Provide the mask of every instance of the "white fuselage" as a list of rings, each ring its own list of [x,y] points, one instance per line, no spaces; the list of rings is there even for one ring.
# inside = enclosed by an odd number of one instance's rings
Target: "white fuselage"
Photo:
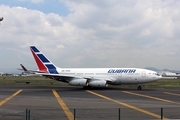
[[[108,84],[118,85],[125,84],[140,84],[155,81],[161,78],[161,76],[160,76],[154,71],[149,70],[145,69],[133,68],[57,68],[58,73],[63,75],[70,76],[76,76],[77,78],[94,79],[96,80],[99,79],[103,80],[108,81]]]

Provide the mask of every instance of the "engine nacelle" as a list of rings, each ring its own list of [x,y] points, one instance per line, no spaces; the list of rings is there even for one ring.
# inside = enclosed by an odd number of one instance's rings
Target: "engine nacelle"
[[[88,84],[88,86],[97,87],[107,87],[108,85],[106,81],[100,80],[93,80],[95,81],[90,81]]]
[[[87,80],[88,79],[74,79],[70,81],[69,80],[69,84],[75,86],[87,86],[88,85]]]

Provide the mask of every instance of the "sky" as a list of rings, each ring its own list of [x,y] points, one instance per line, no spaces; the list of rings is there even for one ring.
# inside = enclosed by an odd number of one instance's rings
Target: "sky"
[[[29,69],[37,70],[37,67],[29,47],[30,46],[34,45],[50,59],[56,66],[64,68],[119,68],[128,68],[126,67],[136,68],[155,67],[159,69],[163,69],[180,70],[180,0],[75,0],[0,0],[0,18],[4,16],[4,20],[1,22],[0,29],[0,72],[18,72],[17,68],[21,68],[19,64],[22,64]]]

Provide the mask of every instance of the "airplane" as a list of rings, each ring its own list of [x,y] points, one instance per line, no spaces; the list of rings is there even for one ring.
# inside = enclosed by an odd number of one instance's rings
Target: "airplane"
[[[139,68],[60,68],[54,65],[38,48],[34,46],[30,46],[30,50],[35,60],[39,70],[42,73],[37,73],[42,75],[58,81],[69,83],[69,85],[76,86],[81,86],[86,89],[88,88],[99,87],[106,87],[109,85],[127,85],[138,84],[137,90],[141,90],[142,89],[141,84],[151,82],[158,80],[162,78],[163,77],[156,72],[151,70],[150,70]]]
[[[3,21],[3,17],[2,18],[1,16],[0,21]]]
[[[1,17],[0,20],[0,24],[1,26],[1,21],[3,21],[3,17]]]
[[[20,68],[18,70],[23,70],[25,74],[26,73],[26,74],[37,74],[37,73],[43,73],[41,71],[38,70],[29,70],[25,68],[25,66],[23,66],[22,64],[19,65],[22,67],[22,69]],[[44,73],[44,72],[43,72]]]
[[[23,70],[25,74],[26,73],[28,74],[31,73],[30,70],[28,70],[21,64],[19,65],[23,68],[22,69],[20,68],[17,70]]]

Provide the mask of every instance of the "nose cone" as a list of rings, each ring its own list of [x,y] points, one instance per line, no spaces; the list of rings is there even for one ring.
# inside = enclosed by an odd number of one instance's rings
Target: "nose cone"
[[[162,78],[162,76],[156,72],[154,71],[153,70],[152,75],[155,80],[158,80]]]
[[[158,78],[156,79],[161,79],[163,77],[160,75],[156,77]]]
[[[157,73],[155,73],[156,77],[157,80],[162,78],[162,75],[161,75]]]

